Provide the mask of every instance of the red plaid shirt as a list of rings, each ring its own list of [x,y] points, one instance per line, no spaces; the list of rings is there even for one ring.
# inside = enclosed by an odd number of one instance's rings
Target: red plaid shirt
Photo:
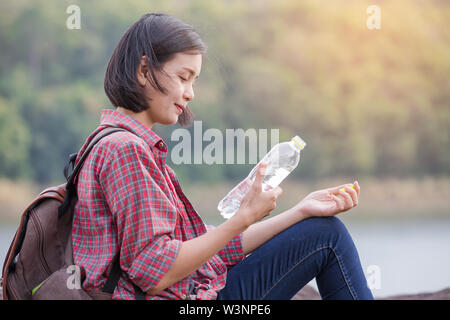
[[[75,210],[72,234],[73,240],[74,262],[81,268],[84,279],[81,286],[86,290],[102,288],[110,271],[114,257],[119,254],[122,273],[118,285],[113,294],[113,299],[134,299],[133,282],[145,292],[155,286],[172,265],[180,249],[182,242],[197,237],[207,231],[204,223],[182,191],[174,171],[166,164],[167,148],[165,144],[155,133],[133,118],[112,110],[103,110],[100,125],[87,140],[81,151],[85,148],[95,134],[105,126],[118,126],[124,128],[130,132],[116,132],[104,138],[96,145],[88,156],[79,175],[78,188],[78,200]],[[147,299],[215,299],[218,293],[225,285],[227,269],[243,259],[242,235],[238,235],[206,263],[187,277],[174,284],[156,296],[145,295]]]

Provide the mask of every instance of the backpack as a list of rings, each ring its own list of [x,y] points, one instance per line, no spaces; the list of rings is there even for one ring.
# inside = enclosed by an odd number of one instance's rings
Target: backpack
[[[74,264],[72,242],[72,225],[74,209],[77,199],[77,189],[78,175],[85,160],[96,143],[108,135],[118,131],[125,131],[127,130],[115,127],[105,127],[91,141],[75,167],[76,153],[69,156],[69,161],[65,167],[64,172],[67,182],[58,186],[48,188],[41,192],[37,198],[29,204],[23,213],[17,230],[7,253],[2,270],[3,299],[19,300],[100,300],[111,299],[114,290],[119,280],[121,272],[118,255],[114,258],[109,276],[102,290],[92,291],[86,291],[81,288],[82,276],[79,267]],[[138,286],[134,285],[136,299],[144,299],[145,295]],[[68,171],[72,164],[72,173],[68,177]]]

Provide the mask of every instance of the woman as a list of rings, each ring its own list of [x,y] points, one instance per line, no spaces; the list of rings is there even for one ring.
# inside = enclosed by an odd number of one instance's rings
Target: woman
[[[357,205],[360,189],[357,182],[314,192],[288,211],[258,223],[276,207],[276,201],[282,192],[280,187],[267,192],[260,191],[266,165],[260,167],[252,188],[233,217],[214,229],[207,230],[203,222],[183,193],[173,170],[166,165],[167,149],[165,144],[151,129],[154,123],[190,125],[193,117],[187,104],[194,99],[193,86],[201,71],[202,56],[207,48],[193,28],[166,14],[147,14],[132,26],[121,39],[112,56],[105,75],[105,91],[116,110],[103,110],[100,125],[88,139],[87,144],[96,133],[106,126],[118,126],[127,130],[106,137],[96,145],[86,160],[78,181],[78,201],[75,211],[72,235],[73,239],[74,261],[83,271],[82,285],[85,290],[100,289],[104,284],[116,255],[120,261],[121,276],[113,295],[114,299],[133,299],[138,290],[145,292],[145,299],[289,299],[315,276],[323,299],[371,299],[355,246],[343,224],[333,216]]]

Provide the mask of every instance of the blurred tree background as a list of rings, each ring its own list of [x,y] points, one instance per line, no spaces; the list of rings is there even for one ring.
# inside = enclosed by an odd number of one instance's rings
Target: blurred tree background
[[[9,181],[27,181],[43,185],[63,182],[62,170],[69,154],[78,150],[88,135],[98,124],[101,108],[112,108],[103,91],[104,72],[112,52],[126,29],[146,12],[169,13],[194,26],[209,47],[195,91],[196,98],[190,105],[198,120],[203,121],[203,131],[209,128],[234,128],[279,129],[281,142],[299,134],[308,143],[301,162],[290,181],[342,177],[395,177],[399,178],[448,177],[450,170],[450,2],[409,0],[383,1],[351,0],[331,1],[303,0],[245,0],[198,0],[106,1],[17,0],[0,2],[0,177]],[[185,186],[191,183],[213,184],[239,181],[254,164],[206,165],[172,165]],[[81,30],[71,30],[66,27],[67,7],[73,3],[81,8]],[[368,5],[377,4],[381,9],[381,30],[369,30],[366,25]],[[172,147],[171,132],[180,126],[163,127],[156,124],[155,131]]]

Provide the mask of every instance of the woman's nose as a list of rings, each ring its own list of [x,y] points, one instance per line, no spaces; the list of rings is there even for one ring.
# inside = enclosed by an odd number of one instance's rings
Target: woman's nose
[[[186,101],[190,101],[194,99],[194,92],[192,86],[190,86],[184,91],[184,95],[183,96]]]

